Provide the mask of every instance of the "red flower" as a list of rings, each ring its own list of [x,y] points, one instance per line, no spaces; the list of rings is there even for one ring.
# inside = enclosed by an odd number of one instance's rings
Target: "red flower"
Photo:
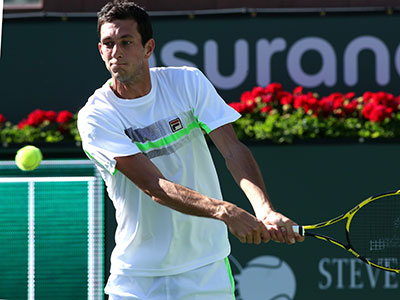
[[[280,100],[280,104],[282,105],[291,104],[293,102],[293,98],[292,94],[288,93],[287,94],[281,97]]]
[[[45,120],[47,120],[51,122],[55,122],[56,121],[57,113],[55,111],[49,110],[51,111],[46,111],[44,112]]]
[[[249,91],[245,91],[241,96],[240,102],[244,105],[244,107],[243,112],[250,113],[254,112],[255,108],[256,108],[257,104],[251,92]]]
[[[293,105],[294,103],[294,108],[297,109],[303,107],[304,103],[306,102],[307,96],[305,95],[302,95],[295,97],[294,101]]]
[[[265,106],[262,108],[261,108],[260,112],[265,113],[267,113],[271,111],[272,110],[272,106],[267,105]]]
[[[63,124],[67,123],[73,118],[73,114],[70,112],[66,110],[59,112],[57,117],[56,120],[58,123],[62,123]]]
[[[247,101],[243,103],[245,107],[245,112],[249,113],[253,113],[257,105],[256,101],[253,99],[248,99]]]
[[[344,98],[345,98],[350,100],[354,98],[355,97],[355,93],[354,92],[350,92],[346,94],[345,93]]]
[[[238,112],[241,113],[243,112],[245,107],[243,103],[239,102],[233,102],[229,103],[229,105],[230,106]]]
[[[248,100],[252,100],[255,98],[251,95],[253,94],[249,91],[246,91],[242,93],[240,100],[240,102],[244,103],[248,101]]]
[[[344,98],[342,97],[338,98],[340,97],[336,98],[333,101],[333,107],[332,105],[333,110],[339,109],[343,107],[344,103]]]
[[[20,122],[19,127],[27,125],[35,127],[39,126],[42,123],[46,121],[53,122],[57,121],[56,120],[57,114],[56,112],[51,110],[47,111],[36,109],[28,115],[27,119]]]
[[[369,117],[370,121],[375,122],[380,122],[387,118],[390,118],[392,113],[392,109],[390,108],[388,108],[383,105],[375,105],[370,113]]]
[[[366,93],[365,91],[362,97],[364,102],[368,102],[372,96],[374,94],[371,92],[367,91]]]
[[[258,107],[261,113],[268,113],[275,108],[279,111],[287,112],[289,108],[300,109],[311,115],[325,117],[331,116],[343,118],[343,117],[360,115],[371,122],[380,122],[388,118],[392,118],[394,114],[400,111],[400,96],[396,97],[392,94],[384,92],[372,92],[368,91],[363,94],[361,98],[356,98],[355,92],[349,92],[344,94],[337,92],[325,97],[320,98],[311,92],[304,93],[302,86],[296,86],[292,93],[284,91],[280,83],[271,83],[264,88],[258,86],[249,91],[244,92],[241,96],[239,103],[234,103],[230,104],[233,108],[242,113],[254,113]]]
[[[266,90],[262,87],[255,87],[251,92],[251,94],[253,98],[260,97],[261,97],[266,94],[265,91]]]
[[[27,119],[25,119],[21,120],[18,124],[18,128],[20,129],[24,129],[23,128],[28,125]]]
[[[295,95],[299,95],[303,93],[303,87],[299,86],[298,86],[294,89],[293,94]]]
[[[374,105],[371,103],[367,103],[362,109],[362,116],[363,114],[364,118],[369,119],[370,117],[371,111],[372,113],[373,107]]]
[[[261,97],[262,99],[262,103],[269,103],[273,101],[274,99],[274,97],[270,94],[266,95],[265,95]]]
[[[319,102],[320,107],[325,114],[326,115],[331,112],[333,111],[333,101],[332,97],[323,97]]]
[[[37,109],[28,115],[27,124],[31,126],[37,126],[47,120],[51,122],[54,122],[56,119],[56,112],[52,111],[46,111],[38,109]]]
[[[304,103],[304,108],[305,112],[308,112],[310,110],[314,112],[317,112],[319,107],[319,103],[317,99],[313,97],[308,97],[310,98],[307,98],[305,105]]]
[[[309,94],[296,96],[293,102],[294,109],[303,108],[306,113],[309,111],[318,112],[320,106],[320,102],[311,94],[313,93],[307,93]]]
[[[282,85],[279,83],[271,83],[265,88],[265,92],[274,94],[275,93],[280,92],[278,91],[283,91]]]
[[[0,123],[2,123],[6,122],[6,117],[5,119],[4,115],[0,114]]]
[[[393,109],[389,107],[387,107],[381,104],[376,105],[376,104],[371,103],[367,103],[362,110],[362,115],[363,113],[364,118],[368,119],[373,122],[380,122],[386,119],[386,118],[390,118],[392,117]]]
[[[352,114],[356,111],[358,105],[358,101],[357,100],[353,100],[347,104],[344,105],[344,110],[347,115],[351,115]]]
[[[387,96],[388,95],[384,92],[377,92],[379,93],[374,93],[371,98],[371,102],[375,104],[383,104],[385,105],[387,101],[386,102]]]
[[[45,111],[38,109],[36,109],[28,115],[27,124],[28,125],[33,126],[37,126],[43,122],[46,118],[45,115]]]

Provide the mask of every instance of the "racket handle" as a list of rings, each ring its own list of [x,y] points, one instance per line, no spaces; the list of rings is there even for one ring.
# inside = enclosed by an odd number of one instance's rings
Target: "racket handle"
[[[301,235],[301,236],[305,236],[305,232],[303,226],[295,225],[293,226],[292,227],[292,228],[295,234],[296,233],[297,233]],[[271,228],[275,226],[274,225],[267,225],[267,228]]]
[[[292,227],[294,232],[297,233],[302,236],[305,236],[305,232],[303,226],[295,225],[293,226]]]

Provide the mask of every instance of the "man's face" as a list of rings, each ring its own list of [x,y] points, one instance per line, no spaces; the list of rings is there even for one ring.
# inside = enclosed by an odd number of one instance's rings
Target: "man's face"
[[[113,78],[123,83],[133,83],[141,79],[141,77],[145,69],[148,68],[148,59],[152,54],[154,47],[154,40],[149,40],[144,47],[142,44],[141,36],[137,30],[137,25],[136,21],[128,19],[130,20],[116,20],[109,23],[105,23],[101,26],[99,48],[102,58]]]

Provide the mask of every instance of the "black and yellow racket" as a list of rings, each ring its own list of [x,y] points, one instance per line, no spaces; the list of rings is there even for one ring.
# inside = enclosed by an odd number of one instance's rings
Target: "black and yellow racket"
[[[299,226],[295,226],[293,229],[303,236],[309,236],[329,242],[338,246],[348,251],[366,263],[372,266],[386,271],[390,271],[400,273],[400,190],[396,191],[390,192],[368,198],[346,213],[328,221],[313,225]],[[347,218],[345,229],[346,233],[347,244],[340,242],[333,238],[309,231],[331,225]]]

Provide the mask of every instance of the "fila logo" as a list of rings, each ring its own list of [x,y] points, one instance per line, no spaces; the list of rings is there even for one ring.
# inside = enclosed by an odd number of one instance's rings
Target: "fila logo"
[[[180,119],[178,118],[175,119],[169,122],[170,127],[171,127],[172,132],[176,132],[184,128],[183,127],[183,126]]]

